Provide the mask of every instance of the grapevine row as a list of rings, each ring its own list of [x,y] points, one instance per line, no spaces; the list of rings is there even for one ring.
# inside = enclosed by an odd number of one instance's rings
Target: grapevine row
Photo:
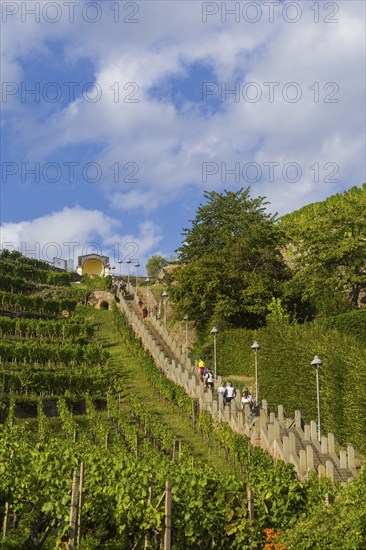
[[[9,250],[4,248],[0,253],[0,259],[1,263],[4,261],[9,264],[15,263],[24,266],[22,267],[30,266],[36,269],[51,270],[52,268],[47,262],[33,258],[28,257],[15,250],[10,252]]]
[[[67,299],[55,300],[44,299],[43,297],[37,296],[27,296],[20,294],[13,294],[8,292],[0,291],[0,309],[16,312],[30,312],[36,314],[55,316],[60,315],[63,311],[67,311],[69,314],[75,310],[76,306],[76,301]]]
[[[0,336],[15,336],[28,338],[38,338],[36,339],[46,338],[58,340],[60,339],[93,338],[94,328],[83,320],[71,319],[53,320],[13,318],[0,316]]]
[[[41,284],[45,284],[53,286],[69,286],[71,281],[71,273],[65,272],[59,272],[48,269],[48,270],[22,264],[0,261],[0,279],[10,284],[15,280],[14,284],[21,285],[21,280],[23,283],[30,282]]]
[[[74,343],[64,343],[57,344],[32,341],[24,342],[8,342],[0,341],[0,362],[7,363],[15,363],[20,362],[52,365],[54,363],[65,365],[75,365],[93,366],[105,364],[110,354],[98,344],[90,344],[82,345]]]
[[[102,367],[65,367],[61,368],[56,365],[54,369],[50,370],[46,368],[38,368],[31,366],[18,365],[16,370],[4,365],[0,373],[0,384],[5,387],[1,389],[4,393],[33,395],[46,395],[50,396],[67,394],[71,396],[82,396],[86,387],[95,395],[103,394],[112,386],[118,390],[120,385],[117,375]]]
[[[172,519],[175,548],[197,547],[204,548],[215,547],[219,549],[227,547],[240,548],[240,538],[234,534],[228,537],[221,535],[233,520],[239,523],[246,522],[245,485],[230,476],[226,477],[208,467],[193,469],[190,461],[180,460],[179,465],[156,452],[144,452],[142,462],[126,451],[119,438],[114,437],[106,450],[83,431],[74,443],[72,436],[75,428],[72,416],[61,399],[59,405],[63,429],[71,436],[65,439],[45,439],[41,445],[34,445],[33,436],[25,426],[16,425],[9,429],[0,427],[0,459],[4,467],[5,474],[0,481],[0,489],[12,509],[17,515],[20,529],[26,533],[30,532],[35,520],[41,523],[41,519],[57,528],[59,543],[66,532],[66,525],[69,509],[72,472],[82,459],[85,465],[84,503],[82,513],[82,522],[85,532],[92,534],[94,544],[102,535],[120,548],[132,548],[145,533],[161,533],[164,514],[162,509],[156,507],[162,493],[166,479],[170,479],[173,487]],[[153,479],[153,495],[150,503],[148,488]],[[28,513],[29,509],[33,511],[31,518]]]

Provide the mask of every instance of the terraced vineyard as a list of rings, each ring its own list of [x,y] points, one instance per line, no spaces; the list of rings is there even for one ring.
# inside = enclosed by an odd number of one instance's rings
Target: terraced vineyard
[[[298,481],[291,466],[273,459],[258,448],[251,447],[247,438],[234,434],[225,423],[217,423],[177,386],[164,377],[131,334],[117,305],[106,312],[84,305],[85,299],[80,289],[56,284],[54,275],[38,274],[50,268],[15,255],[2,255],[0,273],[16,273],[18,290],[3,290],[0,308],[0,346],[2,393],[0,433],[0,503],[3,529],[1,547],[5,549],[37,548],[126,549],[154,548],[195,549],[275,549],[338,548],[342,532],[342,548],[360,550],[365,547],[365,472],[348,487],[340,488],[325,480]],[[325,505],[325,495],[334,502],[331,506]]]

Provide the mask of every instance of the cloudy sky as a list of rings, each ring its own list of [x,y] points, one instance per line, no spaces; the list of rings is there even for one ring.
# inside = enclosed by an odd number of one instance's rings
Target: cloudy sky
[[[182,242],[181,228],[188,226],[203,198],[203,190],[234,190],[250,186],[252,196],[267,196],[270,210],[282,214],[365,182],[365,3],[361,1],[239,1],[65,1],[1,1],[2,48],[1,245],[49,261],[55,256],[77,260],[79,253],[103,252],[119,270],[118,260],[139,260],[142,267],[154,253],[169,257]]]

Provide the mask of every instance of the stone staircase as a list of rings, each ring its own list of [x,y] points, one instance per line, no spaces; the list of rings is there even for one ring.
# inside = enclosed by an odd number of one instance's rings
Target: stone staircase
[[[249,437],[253,445],[258,445],[267,451],[276,459],[280,459],[293,464],[299,479],[306,479],[310,471],[316,472],[320,476],[326,476],[335,481],[346,483],[357,475],[355,463],[355,452],[352,446],[339,450],[333,434],[323,435],[319,443],[317,436],[317,427],[315,422],[305,423],[300,411],[295,411],[295,418],[285,418],[283,406],[279,405],[276,412],[270,412],[266,401],[262,400],[260,409],[254,415],[247,406],[242,411],[240,390],[235,399],[225,406],[222,399],[216,392],[206,391],[203,384],[196,378],[197,367],[186,355],[163,324],[151,314],[144,320],[137,304],[139,297],[146,298],[146,289],[138,296],[130,284],[129,294],[124,298],[119,294],[121,308],[135,334],[141,341],[145,351],[152,356],[157,366],[163,371],[165,375],[176,383],[184,387],[187,393],[198,401],[199,406],[209,411],[215,420],[228,422],[233,430]],[[151,304],[154,299],[152,295],[148,297]],[[221,383],[220,375],[217,382]]]

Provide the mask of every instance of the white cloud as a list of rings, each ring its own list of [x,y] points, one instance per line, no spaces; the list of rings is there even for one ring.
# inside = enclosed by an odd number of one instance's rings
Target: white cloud
[[[269,23],[266,10],[258,23],[236,22],[228,15],[226,24],[221,22],[220,14],[202,24],[202,2],[140,2],[139,24],[111,23],[115,3],[103,2],[103,18],[96,24],[87,23],[78,17],[72,25],[64,20],[56,25],[14,22],[8,27],[5,56],[10,74],[17,75],[34,51],[46,58],[50,55],[47,43],[55,39],[62,41],[66,68],[86,59],[92,64],[96,82],[104,94],[99,102],[91,103],[80,97],[65,108],[57,107],[45,121],[38,122],[36,110],[12,122],[17,142],[29,161],[51,159],[65,149],[71,161],[76,160],[70,152],[78,147],[98,145],[97,161],[106,166],[134,162],[139,166],[138,183],[131,184],[127,181],[113,182],[112,172],[107,170],[100,185],[114,208],[123,212],[139,208],[149,211],[184,196],[187,184],[216,189],[252,184],[253,193],[266,194],[275,209],[284,212],[324,197],[344,187],[361,183],[365,174],[364,157],[365,122],[364,103],[364,34],[365,6],[362,2],[348,1],[339,4],[338,23],[324,23],[335,3],[316,3],[312,10],[302,2],[302,17],[297,23],[287,23],[281,16],[284,3],[276,7],[274,23]],[[149,96],[149,89],[174,75],[184,75],[197,62],[209,65],[218,84],[226,83],[228,88],[239,81],[242,90],[245,83],[256,82],[261,90],[263,98],[257,102],[246,101],[241,93],[238,103],[229,96],[219,111],[208,116],[201,101],[188,100],[179,109],[170,98],[161,100]],[[225,178],[221,170],[222,162],[230,170],[239,162],[241,171],[248,162],[257,163],[264,173],[267,169],[264,163],[280,163],[274,181],[264,180],[262,184]],[[300,181],[290,181],[282,176],[289,162],[301,165],[302,173]],[[220,172],[202,183],[202,166],[203,162],[216,162]],[[92,217],[88,232],[94,224],[106,226],[108,235],[112,233],[112,221]],[[138,103],[129,103],[126,97],[134,88],[123,89],[126,83],[136,83]],[[301,99],[293,104],[288,98],[295,91],[290,82],[295,82],[301,91]],[[329,163],[338,164],[337,181],[331,182]],[[269,89],[265,82],[280,83],[274,87],[275,101],[268,101]],[[202,81],[197,77],[189,83],[200,94]],[[119,84],[120,100],[115,102],[115,82]],[[159,240],[155,230],[150,226],[153,243]],[[320,10],[318,24],[314,21],[316,4]],[[327,103],[334,97],[339,103]]]
[[[118,232],[122,225],[120,221],[107,216],[102,211],[82,209],[79,205],[71,208],[66,207],[60,211],[28,221],[22,221],[18,223],[5,223],[0,226],[1,247],[19,251],[28,256],[47,261],[52,261],[54,257],[73,258],[75,265],[78,255],[95,252],[110,256],[111,265],[118,265],[118,259],[124,260],[129,257],[139,261],[142,268],[161,240],[161,231],[156,225],[149,222],[142,222],[137,225],[137,234]]]

